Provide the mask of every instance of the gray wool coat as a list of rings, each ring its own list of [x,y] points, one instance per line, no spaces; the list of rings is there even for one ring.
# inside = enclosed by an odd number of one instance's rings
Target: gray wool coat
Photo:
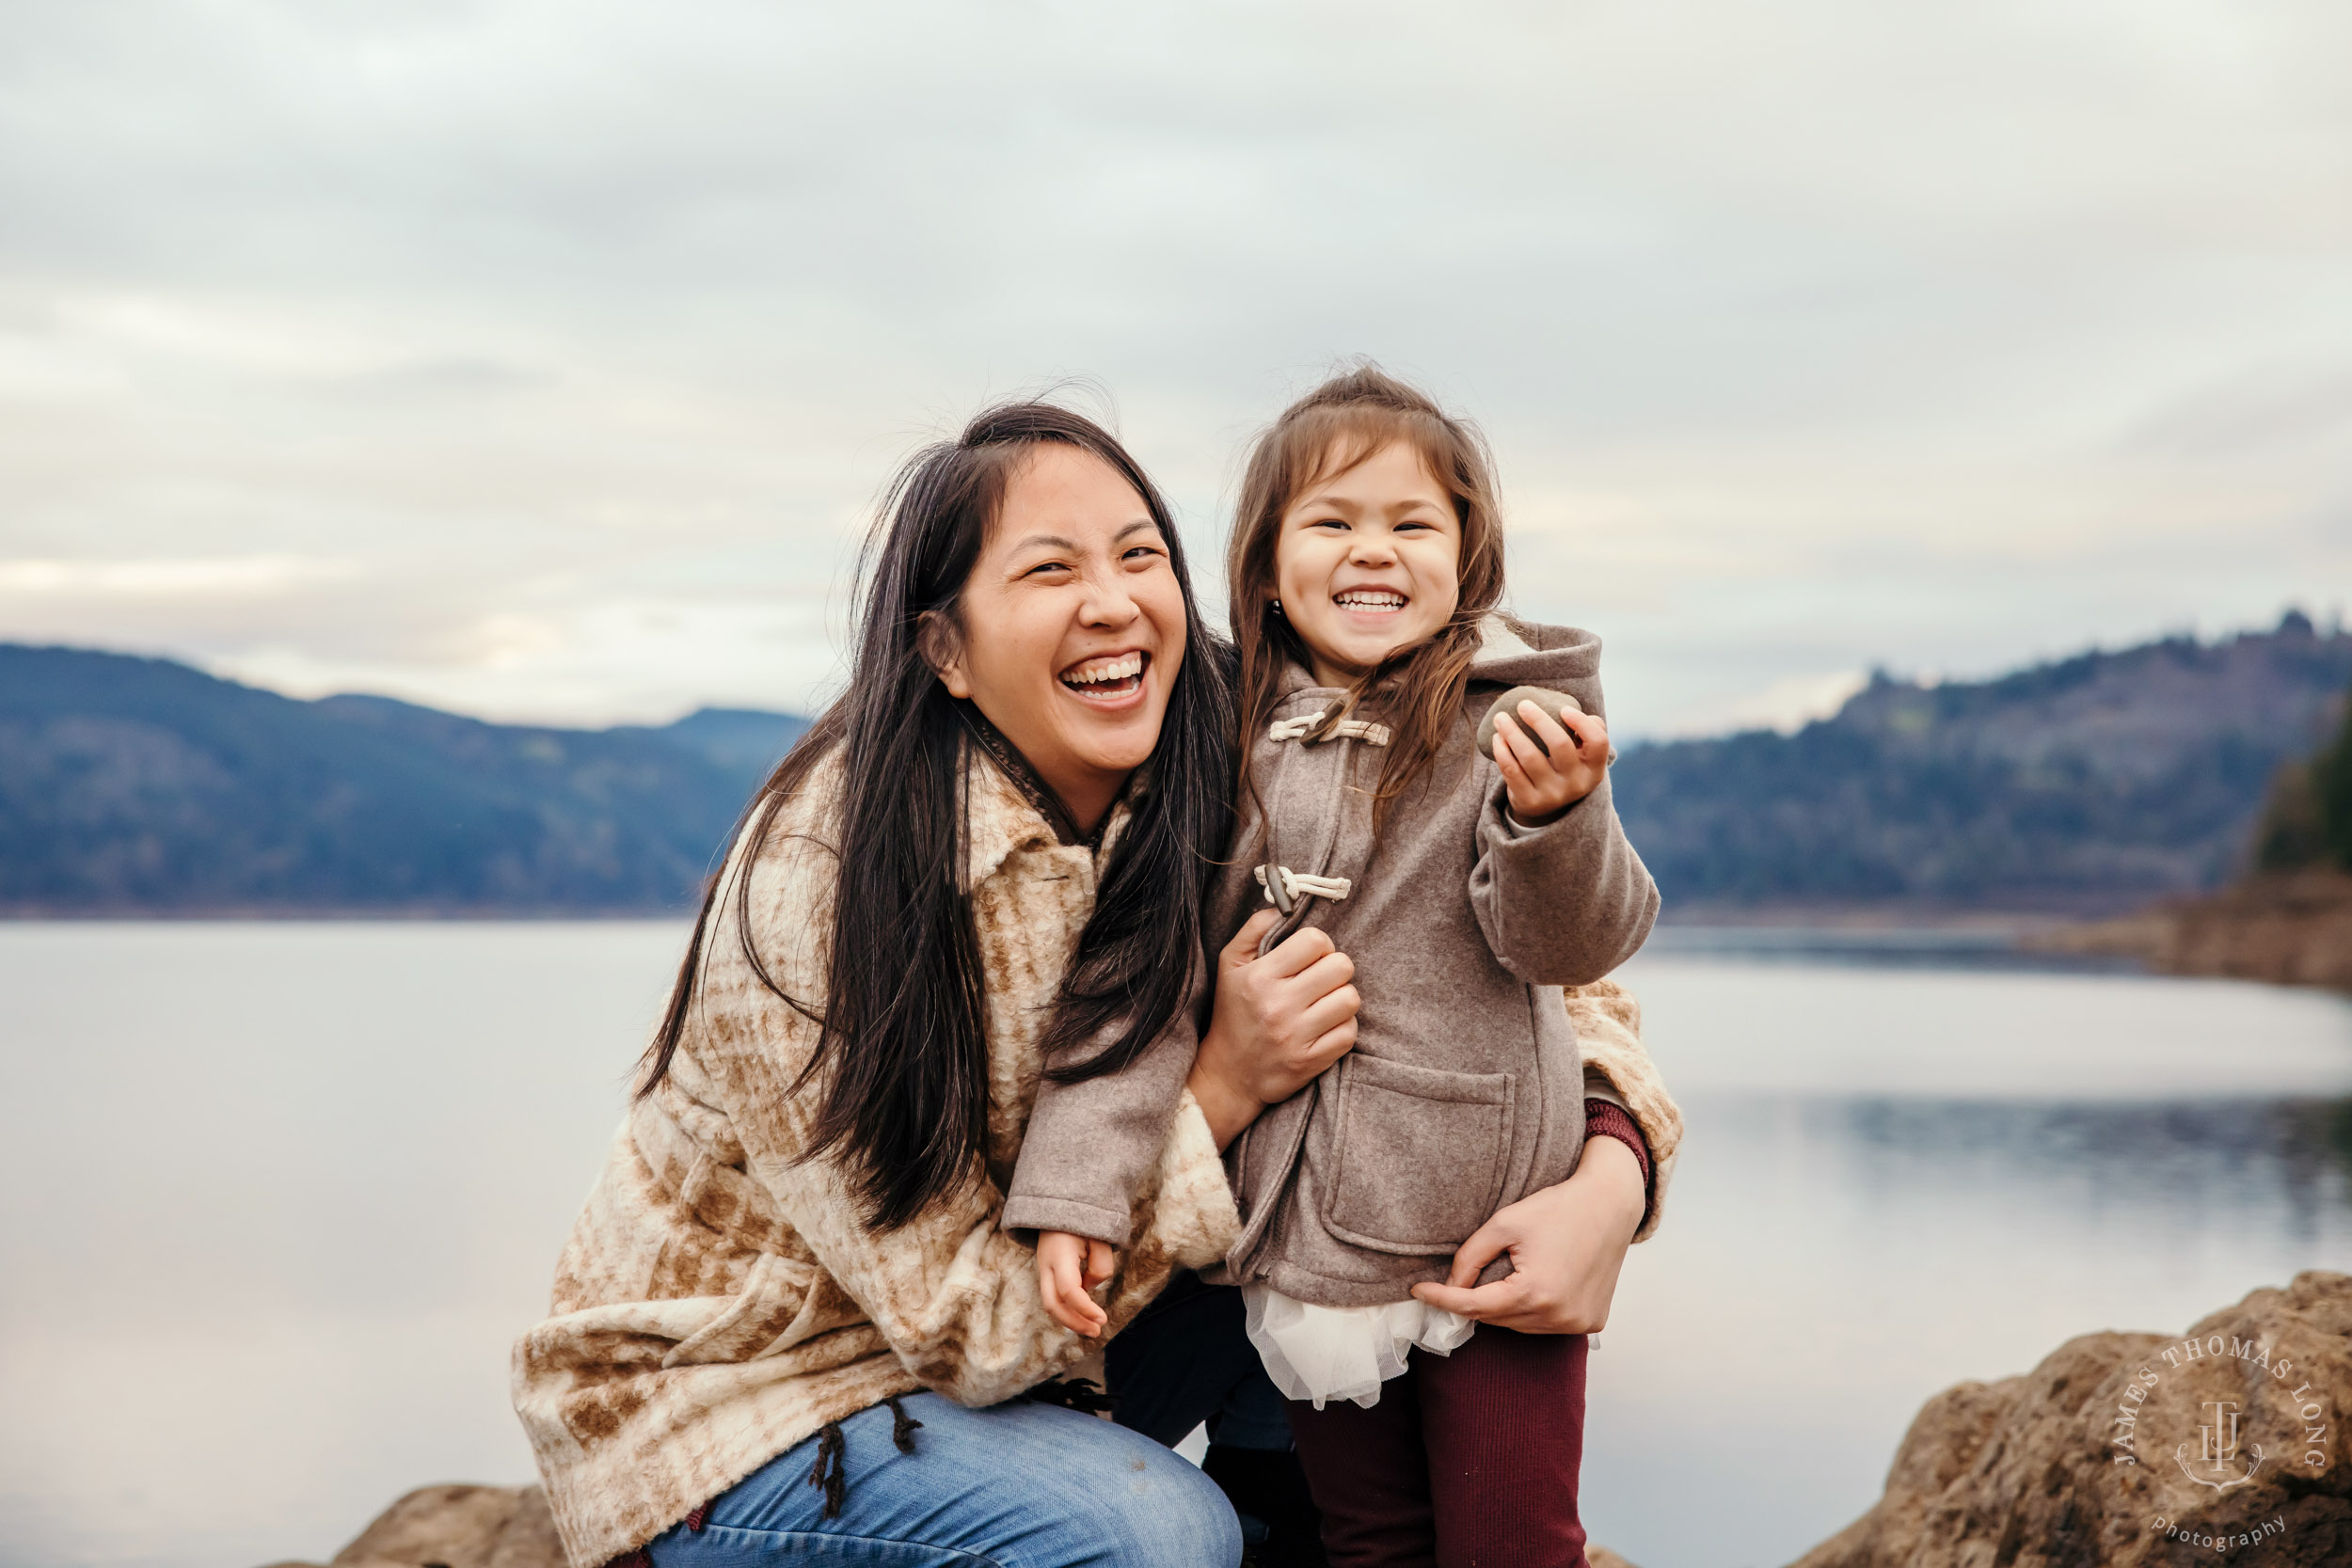
[[[1531,686],[1572,697],[1583,711],[1605,717],[1593,634],[1489,618],[1462,711],[1421,781],[1396,800],[1375,843],[1371,800],[1389,735],[1376,707],[1363,707],[1336,736],[1311,736],[1312,723],[1340,694],[1294,667],[1266,729],[1254,737],[1232,858],[1211,892],[1204,935],[1213,952],[1266,902],[1287,910],[1268,946],[1303,926],[1320,926],[1354,961],[1361,1003],[1357,1047],[1299,1094],[1265,1111],[1226,1153],[1243,1229],[1212,1281],[1263,1284],[1308,1303],[1345,1307],[1404,1300],[1414,1283],[1445,1278],[1453,1251],[1499,1209],[1570,1176],[1583,1146],[1585,1079],[1562,989],[1598,981],[1640,948],[1660,907],[1656,886],[1621,830],[1607,780],[1556,820],[1530,829],[1510,816],[1500,769],[1475,741],[1481,722],[1505,689]],[[1006,1228],[1063,1230],[1125,1245],[1132,1196],[1148,1175],[1197,1049],[1196,1018],[1184,1017],[1121,1073],[1041,1089],[1002,1215]]]

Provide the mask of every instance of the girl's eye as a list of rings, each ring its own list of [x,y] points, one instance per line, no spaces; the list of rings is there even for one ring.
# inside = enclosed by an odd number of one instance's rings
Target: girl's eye
[[[1326,517],[1311,521],[1306,526],[1311,529],[1327,529],[1343,531],[1347,531],[1349,526],[1344,520],[1334,517]]]

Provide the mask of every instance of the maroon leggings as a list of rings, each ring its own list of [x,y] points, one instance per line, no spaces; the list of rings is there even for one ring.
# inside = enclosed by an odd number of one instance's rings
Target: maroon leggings
[[[1378,1403],[1368,1410],[1348,1402],[1287,1405],[1296,1449],[1323,1518],[1323,1537],[1332,1568],[1585,1568],[1585,1532],[1577,1511],[1589,1340],[1582,1335],[1531,1335],[1483,1325],[1448,1358],[1412,1350],[1406,1372],[1384,1385]]]

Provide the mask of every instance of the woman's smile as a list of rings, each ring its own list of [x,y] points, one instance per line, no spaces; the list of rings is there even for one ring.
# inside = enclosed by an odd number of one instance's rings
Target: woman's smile
[[[1152,660],[1148,650],[1132,648],[1087,657],[1059,672],[1058,682],[1088,706],[1098,710],[1119,710],[1142,702]]]

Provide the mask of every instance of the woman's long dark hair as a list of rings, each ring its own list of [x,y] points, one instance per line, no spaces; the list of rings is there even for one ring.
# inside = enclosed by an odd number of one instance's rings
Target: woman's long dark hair
[[[712,878],[637,1093],[649,1095],[666,1074],[695,1005],[702,949],[720,898],[732,895],[741,949],[764,985],[822,1028],[818,1046],[794,1092],[818,1083],[823,1097],[803,1158],[840,1150],[870,1226],[894,1229],[975,1178],[986,1133],[989,1085],[985,982],[963,879],[969,832],[966,768],[976,767],[963,705],[945,689],[923,648],[942,625],[961,636],[961,595],[1017,467],[1037,445],[1059,442],[1101,458],[1133,485],[1162,531],[1184,598],[1187,641],[1154,752],[1127,796],[1132,814],[1115,847],[1042,1040],[1056,1077],[1071,1081],[1128,1065],[1185,1004],[1206,878],[1229,833],[1233,710],[1229,652],[1201,623],[1168,506],[1120,442],[1089,420],[1054,404],[1027,400],[993,407],[906,464],[886,494],[860,568],[866,584],[850,684],[762,784],[729,842],[760,845],[779,807],[836,746],[844,752],[838,885],[826,993],[819,1007],[785,994],[760,961],[750,927],[748,864]],[[1110,1038],[1077,1060],[1077,1047]]]

